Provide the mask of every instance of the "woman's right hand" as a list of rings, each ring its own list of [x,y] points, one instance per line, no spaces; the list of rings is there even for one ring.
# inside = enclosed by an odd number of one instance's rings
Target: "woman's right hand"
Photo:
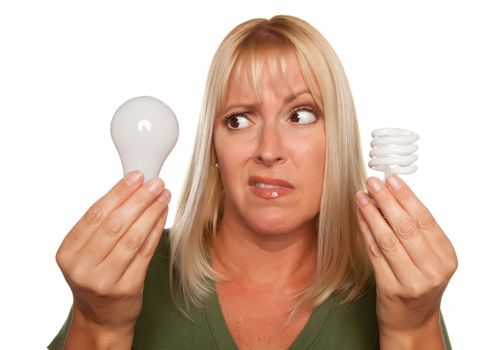
[[[144,282],[148,266],[160,239],[167,216],[170,192],[164,188],[164,183],[157,177],[143,184],[143,174],[134,170],[116,184],[110,191],[93,205],[65,237],[56,255],[56,260],[73,293],[73,321],[94,325],[113,334],[134,329],[136,321],[141,311]]]

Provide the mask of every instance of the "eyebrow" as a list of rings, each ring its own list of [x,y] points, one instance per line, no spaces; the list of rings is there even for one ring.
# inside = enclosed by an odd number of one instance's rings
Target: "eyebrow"
[[[226,107],[221,110],[225,113],[228,111],[238,107],[241,108],[248,109],[252,109],[256,108],[259,104],[257,103],[237,103]],[[309,94],[311,95],[310,89],[306,89],[299,92],[295,94],[289,95],[284,99],[284,103],[287,104],[298,98],[300,96],[305,94]]]

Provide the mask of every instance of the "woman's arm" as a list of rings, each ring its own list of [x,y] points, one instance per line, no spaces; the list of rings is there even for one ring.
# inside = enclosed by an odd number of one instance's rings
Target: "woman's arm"
[[[370,196],[360,191],[357,195],[358,207],[358,217],[363,238],[374,270],[377,292],[377,314],[380,331],[381,349],[445,349],[444,340],[440,324],[440,302],[444,291],[457,266],[457,259],[453,246],[430,213],[405,183],[396,176],[392,176],[384,183],[375,177],[367,180]]]
[[[90,349],[95,350],[104,350],[111,349],[130,350],[132,346],[134,331],[134,327],[127,327],[124,329],[110,329],[95,323],[82,316],[82,313],[78,311],[74,308],[72,321],[68,331],[64,345],[64,350]]]
[[[408,331],[396,331],[396,332],[389,330],[380,331],[380,349],[394,349],[398,350],[405,349],[420,349],[441,350],[446,349],[440,321],[440,313],[437,313],[430,318],[427,322],[420,327],[416,329]]]
[[[65,338],[64,349],[130,349],[137,319],[142,309],[144,282],[148,266],[163,232],[170,196],[162,180],[155,178],[144,183],[141,172],[131,172],[93,205],[71,230],[65,238],[57,252],[56,259],[61,270],[73,293],[73,305],[72,322],[64,331]]]

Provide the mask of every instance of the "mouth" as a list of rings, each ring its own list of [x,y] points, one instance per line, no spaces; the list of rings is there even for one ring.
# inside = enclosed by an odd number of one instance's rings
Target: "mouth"
[[[288,182],[282,179],[263,177],[253,176],[249,178],[248,184],[253,194],[260,198],[268,200],[275,199],[282,197],[291,193],[295,190],[294,186]]]

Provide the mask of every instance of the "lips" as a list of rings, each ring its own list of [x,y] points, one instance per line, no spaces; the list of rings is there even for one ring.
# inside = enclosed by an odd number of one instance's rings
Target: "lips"
[[[263,177],[257,176],[253,176],[249,178],[248,183],[253,194],[263,199],[269,200],[276,199],[289,194],[292,193],[295,189],[292,184],[282,179]]]

